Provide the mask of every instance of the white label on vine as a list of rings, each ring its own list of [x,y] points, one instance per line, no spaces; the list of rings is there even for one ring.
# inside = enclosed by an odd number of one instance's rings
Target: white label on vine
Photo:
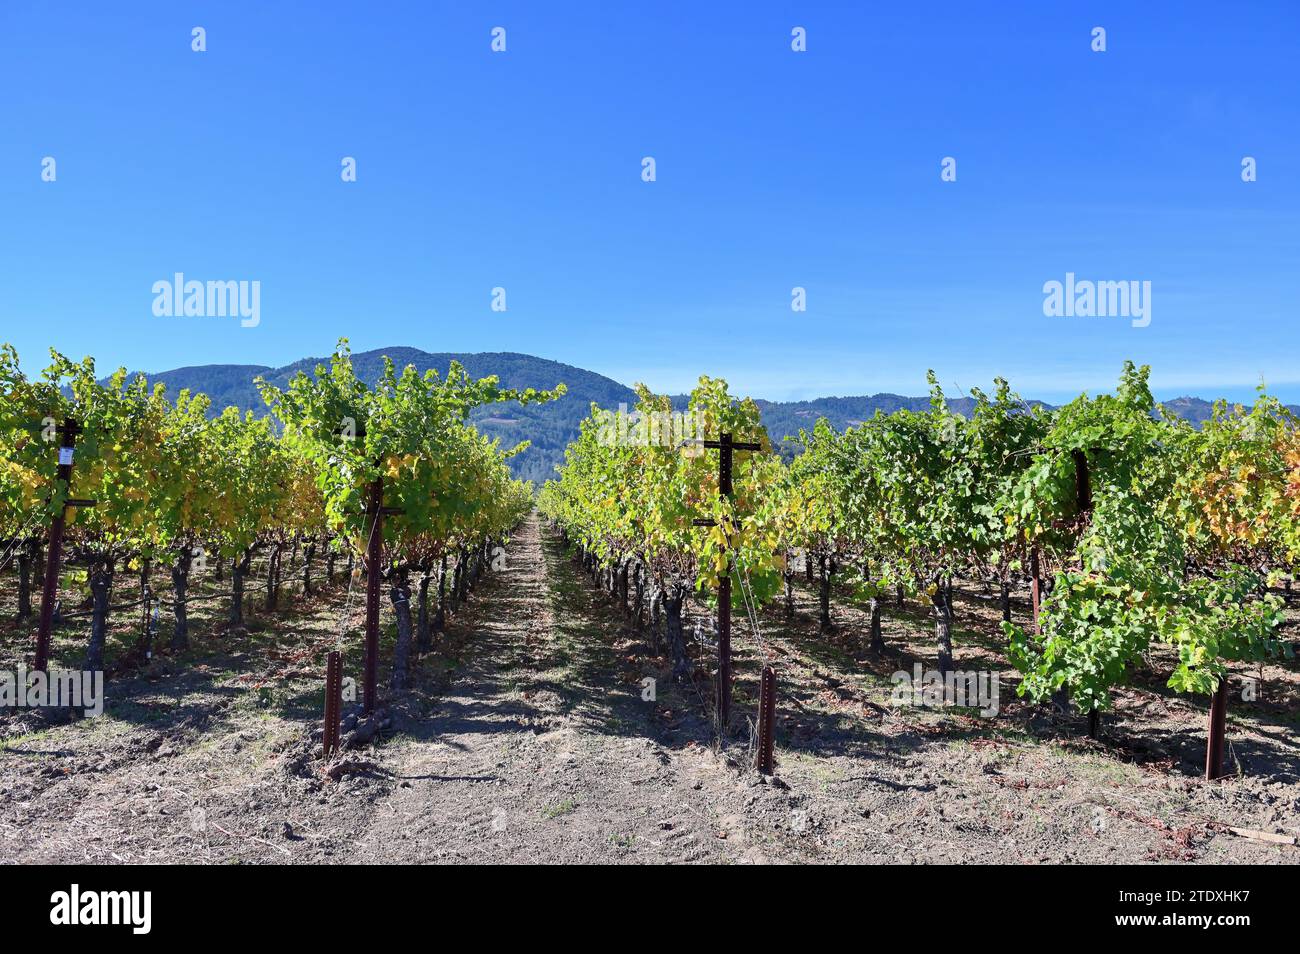
[[[73,465],[74,447],[60,447],[59,452],[59,465]]]

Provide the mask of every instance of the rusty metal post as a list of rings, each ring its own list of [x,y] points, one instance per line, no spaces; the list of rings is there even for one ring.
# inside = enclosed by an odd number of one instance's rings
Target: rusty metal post
[[[382,478],[376,478],[370,486],[369,512],[371,516],[371,527],[367,550],[366,566],[367,580],[364,679],[364,710],[368,715],[374,711],[376,702],[379,643],[380,580],[380,564],[382,560]]]
[[[756,768],[760,773],[771,775],[774,771],[775,674],[772,666],[766,665],[762,670],[759,705],[758,740],[756,756]]]
[[[718,687],[717,698],[720,732],[725,735],[730,716],[731,690],[732,673],[731,668],[731,566],[729,558],[723,576],[719,581],[718,594]],[[733,493],[732,478],[733,450],[731,433],[720,433],[719,438],[719,491],[721,496],[729,499]],[[729,537],[730,527],[724,527],[724,533]]]
[[[342,686],[341,663],[341,654],[337,651],[330,651],[327,657],[327,664],[323,743],[325,758],[338,751],[340,745],[341,719],[341,690]]]
[[[1205,776],[1207,780],[1216,780],[1224,775],[1223,767],[1225,751],[1225,735],[1227,704],[1227,680],[1226,676],[1220,680],[1218,688],[1212,697],[1208,720],[1208,732],[1206,770]]]
[[[719,455],[719,489],[721,496],[730,497],[733,491],[732,473],[733,467],[733,452],[734,446],[731,433],[721,433],[718,441]]]
[[[56,514],[49,531],[45,576],[43,582],[41,607],[33,668],[43,672],[47,669],[54,608],[57,596],[67,505],[65,496],[65,503]],[[58,465],[54,490],[57,494],[59,482],[63,483],[65,495],[70,495],[76,436],[81,430],[75,419],[67,418],[59,428],[60,441]]]

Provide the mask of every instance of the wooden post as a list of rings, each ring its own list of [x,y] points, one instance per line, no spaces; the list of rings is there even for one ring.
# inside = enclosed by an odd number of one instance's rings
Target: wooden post
[[[718,711],[720,730],[725,735],[729,721],[731,697],[731,581],[730,577],[731,563],[729,558],[723,576],[719,581],[718,592]],[[720,433],[718,442],[719,456],[719,492],[722,497],[730,499],[732,492],[733,443],[731,433]],[[730,526],[723,529],[729,534]]]
[[[729,722],[732,674],[730,644],[731,612],[731,563],[729,557],[718,586],[718,681],[716,697],[720,734],[725,734]],[[759,443],[733,442],[731,433],[720,433],[718,441],[706,440],[701,442],[704,448],[719,449],[719,496],[730,499],[733,489],[732,480],[733,454],[734,450],[757,451],[763,449]],[[697,526],[716,526],[712,519],[698,519],[692,522]],[[724,527],[724,535],[729,541],[730,527]]]
[[[19,579],[17,609],[17,620],[22,621],[28,619],[32,614],[31,590],[33,562],[32,553],[33,548],[29,541],[15,538],[9,544],[16,550]]]
[[[56,604],[67,506],[66,498],[50,526],[45,576],[43,581],[42,598],[33,669],[44,672],[47,668],[55,602]],[[70,494],[76,435],[82,430],[75,420],[69,418],[64,420],[58,431],[60,438],[57,475],[53,492],[57,493],[61,481],[65,494]]]
[[[1207,780],[1216,780],[1224,775],[1223,767],[1225,750],[1225,734],[1227,703],[1227,680],[1226,676],[1220,680],[1217,690],[1212,697],[1208,720],[1206,772],[1205,776]]]
[[[382,478],[377,478],[371,483],[369,509],[371,517],[371,527],[367,550],[367,581],[364,678],[364,710],[368,715],[374,711],[377,691],[377,676],[379,645],[380,579],[380,564],[382,560]]]
[[[140,582],[140,586],[142,610],[142,633],[146,642],[147,652],[151,657],[152,644],[148,642],[149,638],[149,622],[152,600],[152,594],[149,577],[151,566],[151,560],[146,557],[142,559]]]

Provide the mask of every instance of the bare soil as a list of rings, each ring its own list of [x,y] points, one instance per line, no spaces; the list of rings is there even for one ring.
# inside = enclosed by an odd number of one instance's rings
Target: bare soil
[[[1082,720],[1019,701],[1004,654],[995,603],[970,590],[957,599],[957,665],[1004,675],[999,716],[890,705],[890,674],[933,661],[932,626],[914,604],[885,611],[886,655],[866,651],[865,614],[848,593],[836,594],[836,634],[818,635],[813,594],[800,586],[793,620],[778,606],[765,611],[758,640],[737,615],[735,715],[726,746],[716,743],[706,659],[683,685],[671,682],[669,661],[578,568],[552,534],[531,518],[507,547],[506,567],[485,577],[430,653],[417,660],[411,691],[386,705],[391,725],[373,742],[324,763],[319,747],[325,649],[343,646],[346,675],[359,676],[361,600],[344,583],[255,616],[249,632],[220,635],[220,603],[194,621],[193,649],[112,676],[105,716],[68,722],[29,710],[0,715],[0,862],[188,863],[629,862],[1099,862],[1297,863],[1300,847],[1241,838],[1227,826],[1300,837],[1300,679],[1294,663],[1240,671],[1261,678],[1262,700],[1232,703],[1228,729],[1233,778],[1203,782],[1205,704],[1163,690],[1159,658],[1118,699],[1097,740],[1087,739]],[[769,780],[752,771],[751,726],[761,661],[772,660],[778,675],[777,775]],[[31,627],[0,630],[0,663],[12,670],[27,649]],[[73,625],[55,643],[57,665],[77,665],[81,634]],[[121,620],[109,650],[120,654],[132,639],[130,618]],[[688,629],[706,612],[696,605]]]

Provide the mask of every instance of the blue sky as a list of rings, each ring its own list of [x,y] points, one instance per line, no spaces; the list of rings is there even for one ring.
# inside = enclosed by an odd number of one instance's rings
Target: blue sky
[[[725,376],[738,391],[776,399],[885,391],[922,393],[929,366],[954,390],[1005,376],[1024,394],[1050,400],[1112,386],[1125,357],[1152,364],[1158,394],[1248,397],[1262,376],[1282,398],[1300,402],[1300,214],[1300,3],[1125,3],[870,4],[672,3],[41,3],[7,0],[0,8],[0,334],[36,370],[48,347],[147,370],[220,362],[278,365],[327,351],[344,334],[357,350],[401,344],[439,351],[525,351],[677,392],[702,372]],[[180,271],[191,279],[261,281],[261,323],[253,329],[226,318],[156,318],[151,285]],[[1044,317],[1042,284],[1070,272],[1082,279],[1152,281],[1152,320]],[[340,181],[341,157],[356,157],[358,182]],[[1242,157],[1257,158],[1258,182],[1241,182]],[[957,158],[957,182],[940,181],[942,157]],[[792,27],[806,28],[808,52],[790,50]],[[808,311],[791,311],[792,287],[807,288]],[[492,27],[506,28],[507,52],[490,51]],[[191,51],[192,27],[207,29],[207,52]],[[1106,28],[1107,52],[1090,50],[1092,27]],[[657,182],[641,181],[643,156],[656,158]],[[494,286],[506,288],[508,311],[489,308]],[[56,158],[57,181],[41,181],[43,157]]]

